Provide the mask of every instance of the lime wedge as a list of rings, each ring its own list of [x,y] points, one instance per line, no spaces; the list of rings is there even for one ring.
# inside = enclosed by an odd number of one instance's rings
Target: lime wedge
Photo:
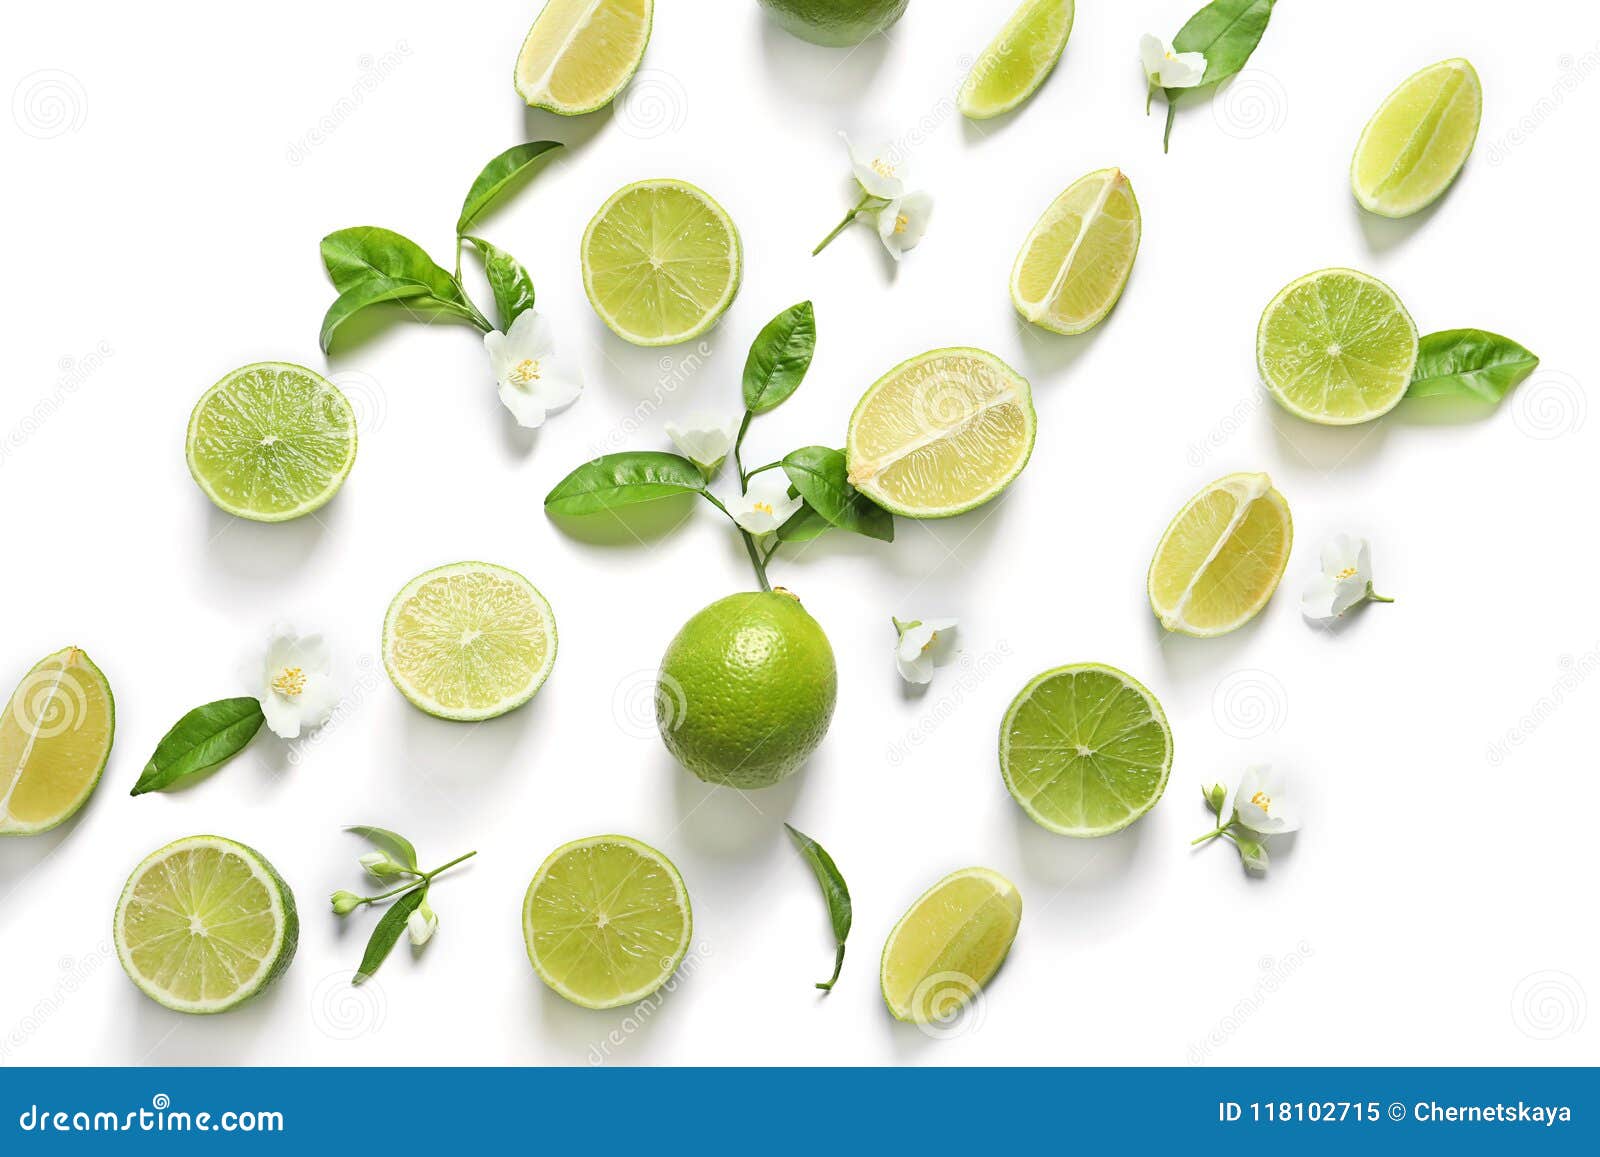
[[[1265,307],[1257,329],[1257,358],[1259,373],[1275,400],[1294,415],[1320,424],[1345,425],[1369,421],[1388,412],[1401,401],[1410,382],[1418,354],[1418,334],[1414,323],[1395,293],[1381,281],[1352,269],[1321,269],[1290,283]]]
[[[556,849],[538,869],[524,897],[522,922],[529,959],[541,980],[564,998],[585,1008],[602,1009],[635,1003],[652,994],[673,975],[686,954],[693,931],[690,900],[680,873],[665,855],[637,840],[611,834],[573,841]]]
[[[1089,173],[1064,190],[1037,221],[1018,255],[1011,274],[1011,293],[1014,306],[1025,319],[1047,330],[1068,335],[1086,332],[1105,318],[1122,294],[1138,250],[1141,233],[1141,214],[1129,180],[1119,169],[1111,168]]]
[[[1451,185],[1472,151],[1482,115],[1482,91],[1478,76],[1469,61],[1457,58],[1439,62],[1414,73],[1387,97],[1364,128],[1351,161],[1351,190],[1363,208],[1385,217],[1398,218],[1414,214],[1435,201]]]
[[[415,577],[392,600],[383,627],[384,662],[393,683],[410,702],[430,715],[452,720],[475,721],[499,716],[529,701],[545,681],[554,663],[557,647],[556,625],[550,604],[528,580],[511,569],[483,562],[463,562],[439,567]]]
[[[527,104],[564,115],[592,112],[610,102],[636,71],[651,35],[654,0],[548,0],[533,24],[520,50],[514,73],[515,89]]]
[[[103,674],[82,650],[70,647],[47,656],[32,668],[13,693],[0,722],[0,835],[40,833],[61,824],[82,807],[97,785],[109,756],[114,736],[115,712],[111,689]]]
[[[992,354],[975,348],[946,348],[923,353],[891,369],[868,388],[849,419],[846,449],[849,481],[875,503],[895,513],[914,518],[940,518],[965,512],[997,496],[1017,477],[1029,459],[1035,441],[1036,419],[1028,381]]]
[[[645,180],[624,187],[607,200],[586,227],[580,247],[584,287],[594,309],[609,328],[623,339],[641,346],[667,345],[689,340],[707,331],[725,311],[738,290],[742,272],[741,244],[734,224],[718,203],[697,187],[677,180]]]
[[[1040,674],[1025,686],[1009,707],[1000,730],[1000,765],[1005,786],[1031,819],[1052,832],[1075,837],[1099,837],[1121,830],[1149,811],[1164,793],[1172,762],[1172,736],[1160,703],[1141,683],[1114,667],[1091,663],[1063,666]]]
[[[348,401],[334,385],[311,370],[290,363],[266,362],[244,366],[225,376],[202,396],[191,414],[187,432],[186,453],[190,472],[201,489],[217,506],[233,516],[264,522],[284,521],[315,511],[333,498],[351,469],[357,449],[356,417]]]
[[[286,970],[296,951],[299,925],[294,897],[287,884],[260,854],[244,845],[217,836],[196,835],[173,842],[151,854],[134,869],[119,899],[114,918],[114,941],[124,970],[145,995],[172,1010],[189,1013],[215,1013],[232,1009],[257,994]]]
[[[1019,928],[1022,908],[1021,894],[1009,880],[991,869],[976,867],[954,871],[925,892],[898,921],[885,943],[880,964],[881,991],[888,1007],[895,1019],[927,1025],[949,1024],[972,1001],[1003,963]]]
[[[1242,626],[1263,608],[1276,589],[1286,567],[1293,539],[1292,519],[1286,502],[1265,473],[1235,473],[1208,484],[1172,519],[1156,549],[1146,580],[1151,608],[1167,630],[1204,638],[1221,635]]]
[[[1074,0],[1024,0],[975,62],[958,93],[958,107],[968,119],[987,119],[1006,113],[1026,101],[1052,71],[1065,47],[1073,25],[1075,9]]]

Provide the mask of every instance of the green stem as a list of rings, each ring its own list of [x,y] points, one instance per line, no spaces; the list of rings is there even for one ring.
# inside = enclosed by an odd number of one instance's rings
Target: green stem
[[[735,467],[740,479],[741,493],[745,490],[748,478],[742,467],[742,444],[750,426],[754,413],[747,408],[742,419],[735,441],[733,449],[733,456],[735,463]]]
[[[401,886],[375,896],[362,898],[360,904],[372,904],[412,890],[418,887],[425,887],[436,877],[477,854],[475,850],[460,856],[429,872],[424,873],[407,871],[413,878]]]
[[[819,982],[814,986],[820,990],[831,991],[840,974],[845,953],[845,943],[841,941],[837,946],[835,966],[831,977],[825,982]]]
[[[1168,107],[1163,138],[1163,154],[1168,153],[1170,136],[1175,118],[1176,104],[1170,94],[1167,98],[1168,102]]]
[[[371,897],[360,898],[360,904],[372,904],[410,890],[417,886],[424,877],[417,876],[405,884],[390,891]]]
[[[1366,592],[1365,596],[1367,600],[1378,603],[1391,603],[1395,602],[1395,598],[1380,595],[1376,593],[1371,582],[1369,582],[1366,588]]]
[[[476,855],[476,850],[464,854],[425,874],[424,880],[429,881],[453,867]]]
[[[762,590],[768,592],[772,589],[765,570],[765,562],[756,546],[754,537],[742,527],[723,503],[707,490],[700,490],[700,494],[727,517],[734,525],[741,537],[754,568]]]
[[[1195,846],[1208,841],[1227,834],[1228,830],[1232,825],[1230,824],[1225,824],[1210,832],[1198,837],[1191,841],[1191,846]]]
[[[864,192],[861,198],[857,203],[812,251],[812,256],[816,256],[853,222],[873,198],[870,194]]]

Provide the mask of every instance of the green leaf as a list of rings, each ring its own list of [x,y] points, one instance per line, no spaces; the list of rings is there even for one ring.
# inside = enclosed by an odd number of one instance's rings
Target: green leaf
[[[446,303],[465,304],[467,299],[452,274],[435,263],[420,246],[402,235],[380,227],[363,226],[344,229],[328,235],[321,241],[321,255],[331,279],[341,294],[372,278],[417,282],[427,287],[431,295]]]
[[[545,498],[546,511],[566,515],[589,514],[650,501],[680,493],[703,491],[705,483],[699,468],[687,458],[664,452],[627,452],[602,456],[580,466],[554,487]]]
[[[432,298],[432,293],[427,285],[415,281],[393,279],[374,275],[342,292],[329,308],[322,323],[319,339],[322,352],[329,353],[334,335],[342,324],[357,313],[372,305],[408,299]]]
[[[385,912],[373,930],[358,970],[352,980],[352,985],[358,985],[373,975],[389,954],[405,929],[408,917],[426,898],[428,887],[424,884],[401,895]]]
[[[499,154],[485,166],[474,181],[464,201],[456,226],[458,236],[463,236],[473,220],[489,206],[515,177],[541,156],[563,146],[557,141],[533,141],[517,145]]]
[[[411,842],[394,832],[376,826],[352,826],[344,830],[366,839],[378,849],[385,852],[393,859],[415,871],[419,869],[417,853]]]
[[[780,541],[800,543],[813,540],[832,528],[832,524],[807,503],[803,502],[801,508],[779,527],[776,533]]]
[[[518,315],[534,306],[535,290],[531,279],[522,265],[509,254],[483,239],[465,235],[464,239],[475,247],[483,261],[486,277],[493,293],[502,332],[509,330]]]
[[[1417,362],[1406,395],[1409,399],[1461,395],[1497,404],[1510,389],[1527,377],[1539,365],[1539,358],[1515,341],[1488,331],[1467,328],[1441,331],[1420,338]]]
[[[254,736],[264,721],[260,703],[254,697],[239,697],[215,701],[189,711],[162,738],[130,794],[136,796],[152,791],[163,790],[186,778],[221,764],[242,750]]]
[[[1241,70],[1261,40],[1273,8],[1273,0],[1214,0],[1190,17],[1173,39],[1174,52],[1202,52],[1206,59],[1206,69],[1201,85],[1213,85]],[[1169,103],[1180,90],[1167,90]]]
[[[801,383],[813,357],[816,339],[814,312],[811,301],[804,301],[780,313],[764,326],[750,348],[743,372],[743,398],[746,409],[755,414],[767,412],[785,401]]]
[[[852,924],[852,904],[845,880],[828,852],[812,839],[786,823],[785,827],[814,872],[823,896],[837,944],[836,959],[833,974],[828,981],[815,984],[818,989],[831,990],[839,977],[845,950],[845,943]]]
[[[799,495],[832,526],[883,541],[893,541],[893,516],[861,494],[849,483],[845,454],[841,451],[819,446],[809,446],[792,452],[782,460],[784,472]]]

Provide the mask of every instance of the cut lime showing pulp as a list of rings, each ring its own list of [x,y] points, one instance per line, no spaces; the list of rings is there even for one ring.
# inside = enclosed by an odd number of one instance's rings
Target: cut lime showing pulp
[[[885,943],[880,964],[880,982],[884,1000],[895,1019],[927,1025],[949,1023],[973,1000],[1001,966],[1018,931],[1022,907],[1021,895],[1009,880],[991,869],[976,867],[953,872],[924,893],[898,921]]]
[[[1071,335],[1089,331],[1108,314],[1122,294],[1139,247],[1142,223],[1139,207],[1128,179],[1118,168],[1096,171],[1079,179],[1061,193],[1034,225],[1015,261],[1011,277],[1011,294],[1015,308],[1027,321],[1054,332]]]
[[[484,562],[463,562],[439,567],[416,577],[394,597],[384,621],[383,636],[384,664],[394,684],[413,704],[429,714],[452,720],[482,720],[501,715],[527,702],[546,680],[555,660],[558,636],[551,606],[537,589],[516,571]]]
[[[251,848],[217,836],[198,835],[176,841],[151,854],[134,870],[119,899],[114,918],[114,940],[121,963],[132,980],[148,997],[177,1012],[212,1013],[230,1010],[264,989],[288,967],[296,949],[299,925],[294,897],[288,886],[267,861]]]
[[[588,224],[581,242],[581,261],[585,290],[595,311],[611,330],[630,343],[645,346],[675,344],[703,334],[724,313],[739,288],[743,258],[737,229],[724,210],[706,193],[685,181],[649,179],[626,186],[609,198]]]
[[[1238,473],[1214,481],[1192,498],[1172,520],[1155,550],[1146,581],[1151,606],[1165,629],[1199,637],[1219,636],[1243,625],[1263,608],[1276,589],[1286,567],[1294,533],[1288,505],[1265,473]]]
[[[975,62],[958,94],[958,107],[968,119],[985,119],[998,116],[1019,106],[1040,86],[1056,64],[1068,40],[1074,20],[1075,0],[1024,0]]]
[[[1009,792],[1033,820],[1052,832],[1077,837],[1098,837],[1121,830],[1148,812],[1164,793],[1172,762],[1172,735],[1160,703],[1142,684],[1114,667],[1089,663],[1061,667],[1036,676],[1014,699],[1000,728],[1001,775]]]
[[[211,387],[194,407],[187,430],[186,453],[189,470],[202,491],[221,509],[235,516],[263,522],[284,521],[315,511],[334,497],[350,471],[357,449],[356,418],[348,401],[333,384],[309,369],[288,363],[266,362],[240,367]]]
[[[652,31],[653,0],[548,0],[535,20],[519,52],[513,80],[517,91],[527,104],[566,116],[594,111],[611,101],[637,70]]]
[[[106,678],[83,651],[70,646],[43,659],[31,669],[13,693],[0,722],[0,834],[34,834],[51,829],[72,816],[83,806],[101,778],[114,739],[115,711],[111,690]]]
[[[1413,214],[1431,204],[1451,185],[1473,149],[1481,118],[1482,94],[1479,78],[1470,62],[1457,58],[1436,63],[1413,74],[1386,98],[1361,134],[1350,166],[1353,194],[1365,210],[1395,219]]]
[[[542,981],[566,999],[585,1008],[604,1009],[635,1003],[655,992],[673,975],[687,952],[693,930],[689,896],[678,870],[663,854],[637,840],[612,834],[574,841],[557,849],[541,864],[526,893],[521,917],[529,959]]]
[[[1296,416],[1321,424],[1346,425],[1372,420],[1391,410],[1404,396],[1417,361],[1419,338],[1414,322],[1394,292],[1385,283],[1358,271],[1336,268],[1311,273],[1289,284],[1267,305],[1258,324],[1257,355],[1259,373],[1276,401]]]
[[[850,416],[846,448],[849,481],[875,503],[897,514],[917,518],[940,518],[965,512],[991,499],[1008,487],[1027,463],[1035,441],[1036,419],[1028,381],[992,354],[972,347],[933,350],[899,364],[870,386]]]

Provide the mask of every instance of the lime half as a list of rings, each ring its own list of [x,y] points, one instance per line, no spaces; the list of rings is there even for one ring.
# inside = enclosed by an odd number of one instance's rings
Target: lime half
[[[729,215],[708,194],[686,182],[662,179],[641,181],[624,187],[607,200],[589,223],[581,240],[581,264],[586,293],[599,317],[618,336],[636,345],[655,346],[682,342],[703,334],[722,316],[738,290],[743,271],[740,238]]]
[[[1394,292],[1385,283],[1358,271],[1337,268],[1318,271],[1291,282],[1265,307],[1258,326],[1257,357],[1259,373],[1275,400],[1294,415],[1323,425],[1359,424],[1385,414],[1400,402],[1410,382],[1418,354],[1418,334],[1414,322]]]
[[[311,370],[290,363],[264,362],[240,367],[209,388],[193,409],[187,431],[186,453],[189,469],[199,487],[217,506],[233,516],[264,522],[282,522],[314,511],[328,502],[340,488],[354,463],[357,446],[356,418],[348,401],[334,385]]]
[[[986,119],[1006,113],[1026,101],[1052,71],[1067,43],[1073,25],[1075,10],[1074,0],[1024,0],[975,62],[958,93],[959,110],[970,119]]]
[[[114,739],[115,711],[111,689],[103,674],[82,650],[71,646],[44,658],[30,670],[13,693],[0,722],[0,835],[41,833],[65,821],[83,806],[101,778]]]
[[[1014,263],[1010,286],[1014,306],[1027,321],[1051,331],[1070,335],[1085,332],[1101,322],[1119,300],[1131,272],[1141,237],[1141,214],[1129,180],[1119,169],[1109,168],[1085,175],[1062,192],[1034,225]]]
[[[974,867],[953,872],[924,893],[897,922],[885,944],[880,963],[880,980],[883,997],[894,1018],[924,1025],[948,1024],[973,1000],[1001,966],[1019,929],[1022,907],[1021,894],[1007,878],[987,868]]]
[[[263,990],[287,968],[295,953],[299,924],[294,897],[287,884],[260,854],[244,845],[217,836],[199,835],[178,840],[149,855],[133,872],[118,901],[114,919],[114,940],[122,965],[135,984],[150,998],[177,1012],[212,1013],[230,1010]]]
[[[846,448],[849,481],[872,501],[894,513],[916,518],[940,518],[965,512],[997,496],[1018,476],[1030,457],[1036,434],[1036,418],[1028,381],[993,354],[971,347],[932,350],[899,364],[868,388],[849,419]]]
[[[1152,608],[1165,629],[1199,637],[1212,637],[1234,630],[1258,614],[1275,591],[1287,565],[1293,537],[1292,519],[1286,501],[1265,473],[1236,473],[1214,481],[1195,495],[1171,521],[1157,547],[1147,575],[1147,591]]]
[[[485,562],[462,562],[439,567],[415,577],[393,598],[383,625],[383,652],[386,669],[398,690],[419,709],[443,719],[473,721],[497,717],[527,702],[540,688],[553,666],[557,648],[556,624],[550,604],[525,577],[507,568]]]
[[[686,954],[693,933],[689,895],[680,874],[667,857],[644,843],[624,836],[606,835],[573,841],[556,849],[538,869],[525,895],[521,921],[530,962],[542,981],[564,998],[585,1008],[602,1009],[635,1003],[652,994],[673,975]]]
[[[1172,762],[1172,735],[1160,703],[1142,684],[1118,669],[1093,662],[1060,667],[1033,678],[1014,699],[1000,727],[1000,761],[1002,777],[1009,792],[1035,822],[1055,833],[1077,837],[1098,837],[1122,830],[1150,810],[1164,793]]]
[[[1414,214],[1435,201],[1451,185],[1471,153],[1480,124],[1483,96],[1478,76],[1468,60],[1456,58],[1430,65],[1409,77],[1385,99],[1362,132],[1351,161],[1351,189],[1363,209],[1395,219]]]
[[[610,102],[636,71],[651,35],[654,0],[548,0],[533,24],[519,52],[514,74],[515,89],[527,104],[564,115],[592,112]]]

